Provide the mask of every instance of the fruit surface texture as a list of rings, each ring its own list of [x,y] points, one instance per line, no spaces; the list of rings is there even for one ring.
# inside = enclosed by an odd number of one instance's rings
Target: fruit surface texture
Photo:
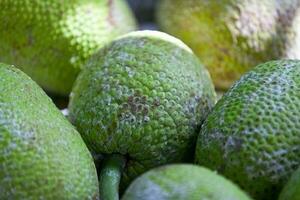
[[[298,170],[291,175],[290,179],[287,184],[286,184],[279,197],[279,200],[300,200],[300,168],[298,168]]]
[[[39,86],[35,83],[26,75],[15,67],[2,64],[0,64],[0,199],[6,200],[7,199],[54,199],[92,199],[94,200],[99,198],[98,186],[96,170],[91,156],[80,135],[55,106]]]
[[[151,170],[138,177],[129,187],[122,198],[122,200],[183,200],[250,200],[250,198],[245,194],[235,185],[231,182],[211,171],[205,168],[197,166],[185,164],[176,164],[159,167]]]
[[[219,172],[235,182],[248,192],[256,199],[276,199],[279,192],[293,171],[299,166],[300,156],[300,76],[300,61],[296,60],[283,60],[281,61],[272,61],[259,65],[245,75],[238,81],[233,86],[219,101],[207,118],[199,134],[196,150],[196,162]]]
[[[90,149],[94,152],[106,155],[115,153],[124,155],[127,161],[122,180],[126,182],[152,167],[166,163],[192,159],[196,137],[196,133],[209,111],[214,105],[216,96],[209,74],[189,48],[180,41],[164,33],[153,31],[137,31],[117,39],[93,56],[89,61],[86,67],[79,76],[72,91],[69,107],[71,121],[78,129]]]
[[[117,36],[126,33],[135,29],[135,21],[131,12],[124,0],[1,0],[0,3],[1,10],[0,15],[0,62],[3,62],[20,66],[21,70],[25,72],[47,91],[61,95],[68,95],[71,89],[72,85],[84,62],[99,48]]]
[[[215,85],[218,90],[227,90],[235,80],[239,79],[241,75],[260,63],[281,58],[287,58],[291,59],[300,58],[299,28],[300,18],[300,2],[297,0],[284,1],[280,0],[226,0],[222,1],[218,0],[161,0],[158,8],[157,17],[158,22],[161,29],[177,37],[190,46],[209,70]]]

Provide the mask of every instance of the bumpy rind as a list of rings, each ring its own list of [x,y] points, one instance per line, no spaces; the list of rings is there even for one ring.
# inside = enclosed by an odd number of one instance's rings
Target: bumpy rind
[[[71,199],[89,199],[94,200],[99,198],[98,184],[96,170],[91,156],[80,135],[55,106],[38,85],[17,68],[0,63],[0,199]]]
[[[284,58],[300,58],[299,44],[300,32],[298,26],[300,22],[300,4],[298,0],[283,1],[279,0],[228,0],[224,1],[214,0],[162,0],[158,7],[157,20],[161,29],[181,39],[193,49],[210,71],[212,78],[217,89],[226,90],[230,87],[235,80],[239,79],[241,75],[260,63],[275,59]]]
[[[183,164],[175,164],[156,168],[149,171],[139,177],[131,184],[123,195],[122,200],[152,200],[156,199],[165,200],[194,200],[198,199],[217,200],[249,200],[251,199],[234,184],[230,181],[205,168],[193,165]]]
[[[300,87],[300,60],[283,60],[281,61],[273,61],[262,64],[253,69],[236,82],[230,90],[221,98],[207,118],[199,134],[196,150],[196,162],[219,172],[235,182],[252,195],[254,198],[259,200],[276,199],[279,192],[291,174],[300,165],[300,122],[300,95],[299,91]]]
[[[117,36],[136,29],[135,20],[131,12],[124,0],[46,0],[1,0],[0,5],[1,9],[0,16],[0,62],[3,62],[20,66],[21,70],[26,73],[45,89],[53,93],[64,95],[68,95],[79,71],[84,63],[94,52]]]
[[[79,76],[72,91],[69,107],[71,121],[78,129],[91,150],[95,152],[104,154],[119,153],[127,157],[127,164],[121,181],[127,183],[135,177],[151,167],[171,162],[175,162],[192,159],[194,146],[196,138],[196,133],[208,113],[214,105],[216,96],[209,74],[189,48],[177,39],[163,33],[152,31],[140,31],[128,34],[116,40],[104,48],[93,57]]]

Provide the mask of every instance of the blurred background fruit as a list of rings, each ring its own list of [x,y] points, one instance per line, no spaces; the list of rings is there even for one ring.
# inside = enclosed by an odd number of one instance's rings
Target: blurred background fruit
[[[215,85],[218,90],[227,90],[232,84],[236,80],[243,74],[253,67],[260,63],[275,59],[284,58],[300,58],[300,0],[290,0],[286,1],[278,0],[228,0],[224,1],[216,0],[160,0],[157,12],[157,21],[161,30],[171,34],[179,38],[193,49],[200,59],[209,70]]]
[[[29,0],[25,1],[19,0],[4,0],[0,2],[1,11],[0,14],[0,61],[18,66],[48,92],[64,96],[68,95],[72,87],[74,80],[81,69],[85,60],[106,43],[118,36],[136,29],[136,22],[132,13],[125,0],[64,0]]]

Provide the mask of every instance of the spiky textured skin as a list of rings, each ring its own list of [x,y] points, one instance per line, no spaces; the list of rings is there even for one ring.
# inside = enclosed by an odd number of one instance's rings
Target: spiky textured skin
[[[218,171],[235,182],[252,195],[255,199],[259,200],[276,199],[279,192],[283,185],[300,163],[300,65],[300,61],[296,60],[285,60],[281,61],[273,61],[262,64],[258,66],[245,75],[221,98],[207,118],[203,126],[199,135],[196,150],[196,163]]]
[[[99,198],[97,176],[92,157],[80,136],[73,126],[69,123],[37,84],[22,72],[14,67],[0,63],[0,199],[32,200],[37,199],[51,199],[55,200],[60,199],[92,199],[94,200]]]
[[[192,165],[182,164],[175,164],[156,168],[149,171],[137,178],[128,188],[121,200],[153,200],[157,199],[162,200],[234,200],[250,200],[250,198],[245,194],[235,185],[228,180],[205,168]]]
[[[300,168],[297,169],[291,176],[288,182],[285,186],[280,195],[278,199],[281,200],[300,200]]]
[[[68,95],[71,89],[73,83],[85,60],[91,56],[95,51],[117,36],[126,33],[135,29],[135,21],[131,12],[123,0],[0,0],[0,62],[10,63],[18,66],[44,88],[49,91],[62,95]]]
[[[228,89],[232,84],[236,80],[243,74],[250,69],[260,63],[279,58],[300,58],[300,32],[298,25],[300,22],[300,2],[296,0],[283,1],[279,0],[185,0],[161,0],[157,16],[159,25],[161,29],[183,40],[189,46],[190,46],[208,68],[217,89]]]
[[[105,154],[119,153],[127,157],[127,163],[122,179],[125,185],[132,179],[146,170],[155,166],[167,163],[192,159],[196,136],[196,132],[209,111],[215,103],[215,92],[208,72],[201,64],[189,48],[180,41],[166,34],[153,31],[142,31],[132,33],[120,38],[104,48],[91,59],[75,83],[71,96],[69,107],[69,116],[72,123],[77,127],[88,146],[93,152]]]

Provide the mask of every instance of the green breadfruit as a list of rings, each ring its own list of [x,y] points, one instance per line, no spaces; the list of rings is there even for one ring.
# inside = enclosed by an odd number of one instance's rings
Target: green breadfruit
[[[16,200],[45,199],[50,200],[67,199],[74,200],[89,199],[94,200],[99,198],[98,184],[96,170],[91,156],[80,135],[70,123],[69,123],[46,95],[41,88],[22,72],[14,67],[0,63],[0,200],[7,200],[12,199]]]
[[[183,40],[198,55],[210,72],[215,85],[217,89],[227,90],[235,80],[239,79],[241,75],[260,63],[274,59],[285,58],[295,59],[300,57],[300,31],[299,27],[300,21],[300,0],[290,0],[286,1],[280,0],[161,0],[157,12],[157,19],[161,29]]]
[[[283,189],[279,197],[279,200],[300,200],[300,168],[298,168],[298,170],[291,175],[290,179]]]
[[[205,121],[199,135],[196,150],[196,162],[211,169],[216,170],[221,174],[234,181],[257,200],[271,200],[276,199],[279,192],[292,173],[300,164],[300,70],[300,61],[296,60],[284,60],[280,61],[273,61],[262,64],[258,66],[246,74],[237,82],[232,87],[219,101],[214,108]]]
[[[142,31],[131,33],[114,41],[93,56],[79,76],[72,91],[69,107],[69,116],[71,121],[78,129],[90,150],[105,155],[109,158],[114,154],[119,154],[106,163],[111,166],[126,160],[126,166],[122,175],[123,186],[127,185],[132,179],[151,168],[162,164],[183,161],[192,159],[196,137],[196,133],[209,111],[214,105],[216,96],[209,74],[189,48],[180,41],[164,33],[153,31]],[[110,169],[106,174],[109,175]]]
[[[133,182],[126,191],[121,200],[250,200],[250,198],[245,194],[235,185],[228,180],[205,168],[192,165],[182,164],[163,166],[151,170],[142,175],[135,180]]]
[[[73,83],[83,64],[93,53],[105,44],[117,36],[135,29],[135,21],[132,14],[124,0],[0,0],[0,62],[3,62],[20,66],[20,69],[26,73],[45,89],[48,91],[62,95],[68,95],[72,87]]]

